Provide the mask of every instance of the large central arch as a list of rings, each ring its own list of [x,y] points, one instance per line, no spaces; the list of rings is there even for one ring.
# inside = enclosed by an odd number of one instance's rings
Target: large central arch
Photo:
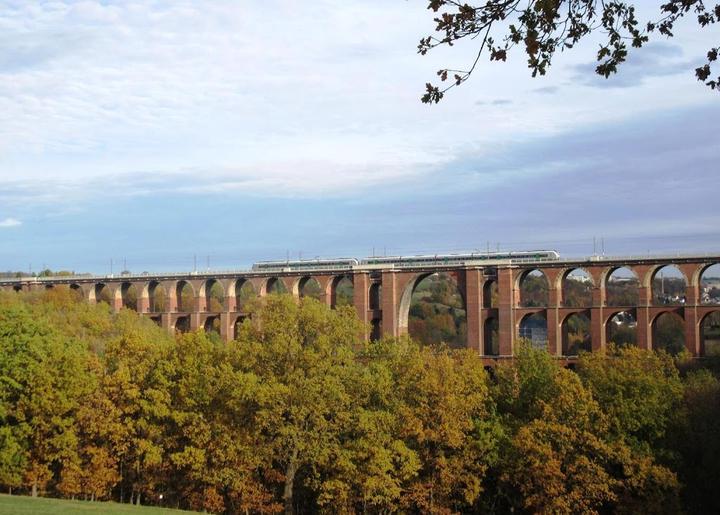
[[[454,277],[450,274],[444,273],[429,272],[418,274],[409,281],[404,290],[400,300],[398,318],[398,326],[400,334],[410,333],[410,313],[411,305],[424,302],[432,304],[431,313],[426,313],[428,323],[417,328],[422,334],[411,335],[422,341],[428,343],[438,343],[442,341],[454,347],[467,346],[467,326],[466,301]],[[423,300],[417,295],[420,284],[428,288],[428,292],[422,292]],[[447,331],[441,328],[447,326]]]

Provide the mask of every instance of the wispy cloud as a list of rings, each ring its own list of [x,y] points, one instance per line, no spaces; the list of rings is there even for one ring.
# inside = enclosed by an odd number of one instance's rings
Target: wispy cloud
[[[6,218],[2,220],[0,220],[0,228],[5,228],[16,227],[22,225],[22,223],[20,220],[13,218]]]

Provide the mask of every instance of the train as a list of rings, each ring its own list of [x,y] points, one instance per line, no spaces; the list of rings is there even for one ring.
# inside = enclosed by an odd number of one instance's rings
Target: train
[[[355,258],[346,258],[299,260],[267,261],[257,262],[252,267],[252,271],[281,271],[288,272],[317,269],[330,270],[351,270],[357,267],[362,268],[396,268],[477,264],[485,264],[496,262],[525,263],[539,261],[552,261],[560,259],[559,252],[552,250],[535,250],[531,251],[489,252],[403,256],[392,256],[370,257],[359,260]]]

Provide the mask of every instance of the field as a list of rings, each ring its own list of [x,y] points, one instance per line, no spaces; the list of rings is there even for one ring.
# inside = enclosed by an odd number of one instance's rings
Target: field
[[[97,514],[120,515],[125,514],[150,515],[192,513],[184,511],[163,508],[139,507],[126,504],[120,504],[109,502],[96,502],[74,501],[44,498],[33,498],[25,496],[19,496],[0,495],[0,514],[16,514],[21,515],[25,514],[32,515]]]

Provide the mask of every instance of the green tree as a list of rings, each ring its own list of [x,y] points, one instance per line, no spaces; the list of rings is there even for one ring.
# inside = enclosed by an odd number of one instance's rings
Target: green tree
[[[348,392],[346,369],[354,363],[353,349],[362,333],[362,327],[352,309],[347,307],[333,312],[312,298],[304,298],[298,303],[288,295],[271,295],[250,309],[253,324],[244,324],[237,339],[238,360],[243,363],[246,371],[255,374],[258,381],[255,400],[257,407],[253,419],[258,448],[283,479],[283,502],[286,513],[293,513],[298,474],[306,478],[306,485],[313,486],[318,470],[328,466],[341,451],[340,436],[350,417],[353,401]]]
[[[580,356],[577,369],[579,376],[608,416],[612,433],[627,440],[633,445],[645,450],[657,449],[665,437],[670,423],[682,397],[682,386],[677,369],[669,356],[631,346],[625,347],[610,346],[607,350],[593,353],[587,353]]]
[[[24,484],[30,488],[34,497],[54,478],[54,470],[68,460],[72,459],[77,439],[75,427],[79,399],[87,392],[90,384],[86,373],[84,349],[74,340],[64,338],[48,324],[46,319],[34,316],[27,306],[15,301],[10,303],[0,303],[0,424],[2,436],[9,446],[2,451],[2,474],[8,481],[8,486],[18,485],[18,473],[22,470]]]

